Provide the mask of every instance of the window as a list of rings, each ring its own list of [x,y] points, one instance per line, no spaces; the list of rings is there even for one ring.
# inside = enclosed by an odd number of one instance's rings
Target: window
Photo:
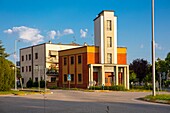
[[[81,55],[79,55],[78,58],[78,64],[81,64]]]
[[[71,64],[74,64],[74,57],[72,55],[71,60]]]
[[[38,77],[35,77],[35,82],[38,82]]]
[[[67,82],[67,74],[64,74],[64,82]]]
[[[22,78],[22,84],[24,84],[24,78]]]
[[[64,65],[67,65],[67,60],[68,59],[64,58]]]
[[[105,78],[105,83],[108,83],[108,78]]]
[[[22,72],[24,72],[24,67],[22,67]]]
[[[112,37],[107,37],[107,47],[112,47]]]
[[[28,67],[26,65],[26,73],[28,71]]]
[[[38,53],[35,53],[35,59],[38,59]]]
[[[26,56],[26,61],[27,59],[27,54]]]
[[[56,77],[51,77],[51,82],[55,82],[56,81]]]
[[[111,65],[112,61],[112,55],[113,54],[109,53],[107,55],[107,63],[110,63]]]
[[[111,21],[112,20],[107,20],[107,30],[110,31],[112,30],[112,25],[110,24],[112,24]]]
[[[29,66],[29,72],[31,72],[31,66]]]
[[[74,74],[71,74],[71,82],[74,82]]]
[[[78,82],[82,82],[82,75],[80,74],[78,74]]]
[[[29,60],[31,60],[31,54],[29,54]]]
[[[22,61],[24,61],[24,56],[22,56]]]

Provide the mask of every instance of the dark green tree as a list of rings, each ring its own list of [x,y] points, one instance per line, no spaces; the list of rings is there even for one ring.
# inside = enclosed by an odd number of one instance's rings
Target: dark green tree
[[[131,71],[132,69],[135,74],[136,72],[137,77],[139,80],[140,83],[146,76],[149,72],[149,64],[147,60],[141,59],[135,59],[135,61],[134,59],[132,63],[130,63],[130,67],[129,65]]]
[[[5,52],[5,48],[3,48],[2,41],[0,39],[0,57],[5,58],[9,56],[10,55]]]

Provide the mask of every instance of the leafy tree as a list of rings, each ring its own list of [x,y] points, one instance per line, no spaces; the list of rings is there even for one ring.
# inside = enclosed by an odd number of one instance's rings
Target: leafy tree
[[[3,48],[2,41],[0,39],[0,57],[5,58],[9,56],[10,55],[5,52],[5,48]]]
[[[136,74],[132,71],[134,70],[130,70],[129,80],[130,84],[131,82],[135,82],[136,80]]]
[[[11,62],[2,57],[0,57],[0,91],[4,91],[9,90],[12,88],[10,87],[14,87],[14,71],[11,67],[12,63],[11,65]]]
[[[132,69],[134,72],[135,74],[136,72],[137,77],[139,80],[141,82],[145,76],[149,73],[149,64],[147,60],[141,59],[135,59],[135,61],[134,59],[132,63],[130,63],[130,67],[129,65],[131,71]]]
[[[165,59],[168,69],[170,70],[170,51],[167,55],[167,57]]]

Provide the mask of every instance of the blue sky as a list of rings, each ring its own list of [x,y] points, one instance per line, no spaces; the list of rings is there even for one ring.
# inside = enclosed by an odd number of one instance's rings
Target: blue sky
[[[48,42],[50,40],[54,43],[70,43],[75,40],[77,44],[78,43],[83,44],[85,41],[89,44],[93,44],[94,27],[93,20],[96,16],[99,13],[103,10],[114,10],[115,14],[118,18],[118,46],[123,46],[127,47],[128,51],[128,63],[132,62],[135,58],[143,58],[147,60],[151,63],[151,0],[0,0],[0,41],[1,39],[6,50],[9,54],[14,52],[14,41],[17,39],[24,39],[24,41],[17,43],[18,48],[21,48],[29,46],[33,44],[40,43]],[[155,0],[155,30],[156,52],[156,58],[160,57],[160,58],[164,59],[170,50],[170,0]],[[12,55],[9,57],[10,61],[14,59]]]

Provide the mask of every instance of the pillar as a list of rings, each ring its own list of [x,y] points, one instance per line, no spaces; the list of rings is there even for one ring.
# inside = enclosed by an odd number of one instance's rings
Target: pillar
[[[102,65],[102,73],[101,71],[102,78],[101,76],[102,80],[102,85],[105,85],[105,74],[104,65]]]
[[[124,74],[124,78],[123,76],[124,82],[124,87],[127,88],[126,84],[127,86],[126,81],[127,71],[125,66],[124,68],[124,72],[123,70]]]
[[[118,85],[118,66],[116,66],[116,85]]]
[[[125,88],[129,89],[129,66],[127,64],[127,74],[126,81],[127,87]]]

